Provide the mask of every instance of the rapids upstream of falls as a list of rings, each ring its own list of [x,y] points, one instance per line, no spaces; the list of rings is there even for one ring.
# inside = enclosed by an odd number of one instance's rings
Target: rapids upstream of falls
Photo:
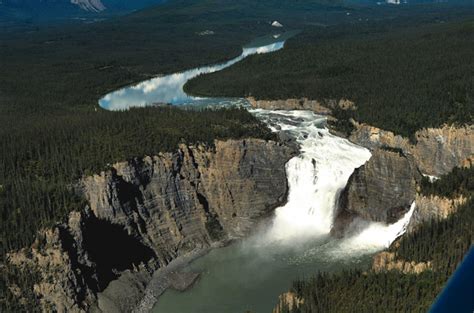
[[[276,209],[273,219],[263,226],[250,237],[224,248],[214,250],[191,264],[186,270],[201,273],[199,281],[190,289],[184,292],[168,290],[162,295],[152,311],[156,313],[197,313],[201,312],[214,313],[243,313],[248,310],[257,313],[271,312],[280,294],[288,290],[293,280],[314,275],[319,271],[332,272],[344,269],[363,268],[370,264],[372,254],[386,247],[404,232],[415,206],[394,224],[370,223],[361,224],[360,231],[347,238],[339,239],[331,238],[329,234],[333,220],[338,196],[354,169],[365,163],[372,156],[367,149],[357,146],[342,138],[332,135],[325,126],[326,118],[307,111],[278,111],[250,110],[253,114],[262,119],[276,132],[280,132],[296,141],[300,147],[300,154],[289,161],[286,166],[289,188],[288,200],[286,205]]]

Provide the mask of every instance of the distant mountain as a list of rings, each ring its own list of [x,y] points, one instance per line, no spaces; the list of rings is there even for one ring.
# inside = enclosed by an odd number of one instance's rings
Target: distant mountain
[[[82,9],[87,11],[96,12],[100,12],[106,9],[106,6],[100,1],[102,0],[71,0],[71,3],[76,5],[80,7]]]
[[[46,16],[60,18],[64,15],[69,16],[72,14],[89,13],[116,12],[126,12],[165,2],[165,0],[0,0],[0,14],[7,12],[5,11],[15,12],[17,16],[23,16],[27,15],[32,16]]]

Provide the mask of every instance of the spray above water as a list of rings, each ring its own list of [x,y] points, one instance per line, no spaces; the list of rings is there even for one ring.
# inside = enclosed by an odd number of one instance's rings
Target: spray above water
[[[338,245],[338,249],[331,251],[331,255],[335,257],[343,257],[348,254],[351,255],[374,253],[382,249],[387,248],[391,245],[392,242],[405,233],[408,225],[415,209],[415,202],[413,202],[410,209],[400,220],[393,224],[389,225],[382,223],[375,222],[369,223],[362,223],[364,227],[358,232],[356,234],[345,239]]]

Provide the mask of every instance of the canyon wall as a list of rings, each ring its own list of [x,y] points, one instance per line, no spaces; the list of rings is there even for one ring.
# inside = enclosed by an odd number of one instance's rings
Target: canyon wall
[[[355,123],[356,130],[351,135],[349,139],[355,143],[370,149],[383,146],[401,149],[406,155],[412,155],[420,171],[424,174],[434,176],[440,176],[449,172],[456,166],[464,166],[474,161],[474,125],[460,127],[448,126],[446,125],[440,128],[428,128],[417,131],[414,136],[416,143],[411,143],[408,139],[390,132],[365,124],[361,124]]]
[[[339,212],[334,224],[334,233],[341,233],[341,229],[348,225],[356,216],[375,221],[393,222],[395,217],[401,217],[396,212],[402,213],[409,206],[408,202],[415,201],[416,207],[408,228],[411,233],[420,223],[435,218],[444,218],[454,211],[457,205],[462,204],[465,199],[447,199],[435,196],[429,197],[416,194],[417,186],[421,173],[432,176],[440,176],[448,173],[456,166],[464,167],[471,166],[474,159],[474,126],[457,127],[447,126],[437,129],[431,128],[419,130],[415,133],[416,143],[412,143],[406,138],[381,129],[364,124],[354,123],[355,129],[349,138],[353,142],[373,150],[373,156],[366,164],[354,172],[341,196]],[[397,151],[399,156],[394,156]]]
[[[373,221],[379,221],[389,223],[393,222],[405,212],[416,198],[417,207],[409,227],[410,232],[423,221],[445,215],[445,211],[453,211],[458,202],[447,204],[448,200],[426,198],[416,194],[417,183],[421,178],[420,174],[435,176],[440,176],[449,173],[455,166],[471,166],[474,161],[474,125],[464,126],[450,126],[446,125],[440,128],[433,128],[421,129],[414,134],[415,144],[406,138],[385,130],[351,120],[355,130],[349,135],[349,140],[374,152],[372,158],[363,166],[355,171],[341,195],[339,200],[337,213],[333,228],[333,234],[342,235],[343,229],[357,217]],[[346,99],[321,101],[304,98],[298,99],[274,100],[257,100],[253,98],[248,98],[250,105],[254,108],[273,110],[310,110],[318,114],[327,115],[329,120],[335,120],[331,115],[335,109],[350,110],[357,110],[356,104]]]
[[[71,212],[66,221],[52,228],[41,231],[32,247],[9,255],[9,262],[28,268],[38,273],[41,281],[35,285],[35,292],[40,298],[43,311],[73,312],[100,311],[96,304],[97,295],[118,279],[122,282],[134,285],[125,301],[128,306],[121,306],[126,312],[138,299],[131,294],[133,290],[144,290],[154,271],[175,259],[192,251],[205,249],[217,242],[223,242],[246,235],[255,227],[260,217],[270,214],[278,206],[286,202],[287,188],[285,164],[296,152],[292,149],[277,143],[254,139],[241,140],[215,141],[215,147],[181,145],[177,152],[160,154],[156,156],[116,163],[98,175],[82,178],[78,188],[90,204],[82,212]],[[116,289],[127,290],[128,286]]]
[[[363,165],[355,170],[348,182],[339,199],[338,210],[333,227],[333,234],[341,236],[355,218],[361,218],[367,220],[388,223],[394,223],[406,213],[415,199],[417,182],[421,177],[412,159],[399,152],[377,148],[372,151],[372,157]]]

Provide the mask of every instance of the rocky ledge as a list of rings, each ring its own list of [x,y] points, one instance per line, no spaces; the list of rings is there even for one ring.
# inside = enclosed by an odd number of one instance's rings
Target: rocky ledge
[[[349,110],[356,110],[356,106],[352,101],[345,99],[340,99],[339,101],[333,100],[328,100],[323,102],[316,100],[311,100],[307,98],[294,99],[278,100],[257,100],[252,97],[247,98],[247,99],[252,107],[257,109],[276,110],[309,110],[322,115],[328,115],[332,114],[332,110],[336,109]]]
[[[417,263],[413,261],[406,261],[401,259],[397,259],[395,252],[389,252],[385,251],[381,252],[374,256],[373,261],[372,270],[376,272],[382,272],[396,270],[406,274],[411,273],[418,274],[428,270],[432,270],[432,264],[430,261],[426,262],[421,262]]]
[[[421,173],[433,176],[439,176],[449,173],[455,166],[464,167],[470,167],[474,160],[474,125],[461,127],[447,126],[419,130],[415,134],[416,143],[412,143],[409,139],[369,125],[353,122],[355,129],[349,138],[352,142],[365,147],[373,151],[373,156],[365,165],[355,171],[341,195],[339,206],[339,213],[335,221],[333,233],[340,235],[342,230],[346,228],[355,217],[359,217],[373,221],[392,222],[407,210],[411,202],[415,201],[416,208],[407,230],[412,232],[421,222],[434,218],[445,218],[449,214],[454,211],[457,205],[462,204],[465,199],[444,199],[437,197],[426,197],[416,194],[417,186]]]
[[[349,179],[346,187],[341,194],[338,205],[338,212],[336,216],[332,232],[337,236],[341,236],[355,218],[360,218],[367,220],[388,223],[392,223],[398,220],[402,215],[408,211],[416,196],[416,190],[417,182],[421,177],[412,159],[400,152],[383,149],[376,149],[372,151],[372,157],[363,165],[355,170]]]
[[[176,153],[165,153],[154,156],[117,163],[98,175],[82,178],[79,188],[89,204],[82,212],[71,212],[67,220],[49,229],[42,230],[33,246],[9,255],[9,261],[13,264],[37,272],[40,278],[34,289],[40,300],[42,310],[64,312],[106,311],[113,305],[114,310],[130,312],[140,299],[155,270],[166,267],[171,261],[187,254],[205,250],[216,243],[223,242],[246,235],[254,228],[260,217],[270,214],[278,206],[286,202],[287,188],[285,164],[294,154],[295,150],[277,143],[254,139],[240,140],[216,141],[214,147],[201,145],[193,146],[181,145]],[[195,280],[195,276],[183,278],[179,288],[184,288]],[[104,295],[100,304],[97,300],[98,294]]]
[[[416,143],[412,143],[406,138],[384,130],[365,124],[354,123],[356,129],[351,135],[349,139],[355,143],[368,148],[373,149],[377,147],[390,147],[400,149],[407,155],[412,155],[420,171],[424,174],[435,176],[440,176],[449,172],[456,166],[469,166],[474,160],[474,125],[460,127],[450,126],[446,125],[440,128],[428,128],[417,131],[414,136]]]

